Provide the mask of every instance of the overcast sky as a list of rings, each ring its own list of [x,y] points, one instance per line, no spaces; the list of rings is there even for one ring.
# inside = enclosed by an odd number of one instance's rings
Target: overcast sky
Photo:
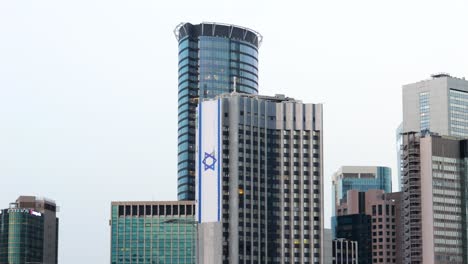
[[[468,76],[468,5],[466,1],[361,1],[196,1],[96,0],[64,1],[0,0],[0,207],[5,208],[21,194],[44,196],[55,199],[60,207],[60,235],[59,262],[67,264],[109,263],[109,233],[110,204],[111,200],[176,200],[177,163],[177,43],[173,34],[174,27],[181,22],[224,22],[249,27],[260,32],[264,37],[259,56],[259,93],[269,95],[280,93],[311,103],[324,103],[325,205],[327,215],[326,226],[329,226],[331,174],[342,165],[379,165],[392,167],[395,177],[396,161],[395,130],[401,120],[401,85],[429,78],[430,74],[443,71],[458,77]]]

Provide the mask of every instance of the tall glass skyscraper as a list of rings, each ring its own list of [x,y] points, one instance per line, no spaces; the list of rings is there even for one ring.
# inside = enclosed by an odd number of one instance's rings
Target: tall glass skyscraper
[[[217,95],[234,91],[242,93],[258,94],[258,49],[263,37],[258,32],[242,27],[217,23],[203,23],[195,25],[188,23],[181,23],[176,28],[174,32],[179,43],[178,106],[178,200],[195,200],[195,149],[196,109],[198,101],[207,98],[213,98]]]

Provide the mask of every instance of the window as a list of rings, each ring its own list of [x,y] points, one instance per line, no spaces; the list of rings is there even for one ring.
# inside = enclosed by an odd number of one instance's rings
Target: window
[[[420,130],[429,130],[430,128],[430,103],[429,105],[430,96],[429,92],[421,92],[419,95],[419,100],[420,120]]]

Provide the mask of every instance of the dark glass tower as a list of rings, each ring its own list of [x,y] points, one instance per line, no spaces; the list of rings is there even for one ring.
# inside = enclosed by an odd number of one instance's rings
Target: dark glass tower
[[[238,26],[216,23],[203,23],[195,25],[188,23],[182,23],[176,27],[174,32],[179,43],[178,102],[178,200],[195,200],[195,149],[196,109],[198,101],[207,98],[213,98],[217,95],[234,91],[242,93],[258,94],[258,50],[262,37],[258,32]]]
[[[59,221],[56,216],[57,208],[55,204],[52,200],[30,196],[20,196],[15,203],[11,203],[8,209],[0,210],[0,263],[9,263],[13,264],[20,263],[35,263],[54,264],[58,263],[58,229]]]
[[[0,263],[42,263],[43,259],[43,255],[44,217],[40,215],[36,215],[28,209],[11,208],[2,210],[0,214]]]

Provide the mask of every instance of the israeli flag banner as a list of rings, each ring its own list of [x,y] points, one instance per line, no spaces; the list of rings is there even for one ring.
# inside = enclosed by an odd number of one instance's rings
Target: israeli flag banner
[[[221,125],[220,114],[220,100],[211,100],[198,103],[198,118],[197,141],[198,150],[196,159],[197,163],[196,178],[196,202],[197,210],[196,215],[199,223],[220,222],[221,204],[221,196],[220,192],[221,188],[221,137],[221,133],[220,129]]]

